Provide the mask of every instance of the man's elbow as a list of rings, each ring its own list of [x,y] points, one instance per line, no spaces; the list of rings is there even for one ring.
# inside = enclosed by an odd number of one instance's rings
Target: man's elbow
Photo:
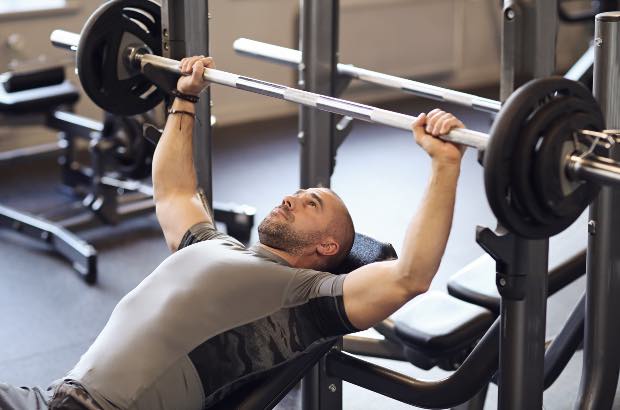
[[[411,299],[421,294],[426,293],[430,289],[431,281],[432,280],[427,278],[435,275],[426,275],[418,269],[399,269],[399,278],[401,285],[405,292],[408,299]]]
[[[155,203],[155,213],[160,226],[164,235],[165,241],[167,246],[171,252],[175,252],[180,247],[180,239],[176,233],[174,218],[171,217],[171,207],[169,202],[165,201],[159,201]]]

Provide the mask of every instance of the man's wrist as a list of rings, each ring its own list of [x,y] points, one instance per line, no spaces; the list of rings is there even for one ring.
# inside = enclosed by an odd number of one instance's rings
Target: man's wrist
[[[189,111],[190,112],[195,113],[196,109],[194,103],[176,98],[173,102],[171,108],[177,110]]]
[[[432,169],[434,173],[448,175],[454,175],[458,176],[460,172],[460,168],[461,162],[460,160],[456,161],[450,160],[444,160],[432,159]]]
[[[196,93],[197,94],[191,93],[187,93],[178,89],[174,89],[170,91],[170,95],[174,96],[177,99],[188,101],[193,103],[197,103],[199,101],[200,97],[200,92]]]

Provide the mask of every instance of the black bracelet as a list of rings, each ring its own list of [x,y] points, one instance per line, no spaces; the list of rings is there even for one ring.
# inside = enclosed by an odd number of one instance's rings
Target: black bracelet
[[[168,114],[170,115],[175,114],[183,114],[188,115],[196,119],[196,117],[195,113],[183,110],[179,110],[173,109],[172,108],[168,110]]]
[[[168,114],[171,115],[177,114],[190,116],[194,119],[198,121],[199,125],[201,123],[199,119],[196,115],[195,113],[183,110],[178,110],[170,108],[168,111]],[[179,123],[179,129],[181,129],[182,123],[182,118]]]
[[[178,89],[173,89],[170,93],[171,95],[175,97],[189,102],[194,103],[198,102],[200,97],[199,96],[181,93]]]

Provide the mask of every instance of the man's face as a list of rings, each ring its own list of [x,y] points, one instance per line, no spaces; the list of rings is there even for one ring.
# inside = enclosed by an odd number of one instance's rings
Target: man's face
[[[312,188],[304,190],[299,190],[295,194],[284,197],[281,204],[273,209],[264,219],[258,227],[259,239],[262,244],[294,254],[311,245],[318,244],[328,232],[330,223],[341,211],[339,205],[340,200],[330,191],[324,188]]]

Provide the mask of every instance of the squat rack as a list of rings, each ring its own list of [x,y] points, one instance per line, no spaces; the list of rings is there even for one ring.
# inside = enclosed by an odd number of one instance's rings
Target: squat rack
[[[548,240],[527,240],[505,232],[478,228],[476,240],[497,262],[498,279],[498,288],[502,296],[500,323],[500,338],[498,382],[499,391],[498,408],[507,409],[542,408],[543,384],[548,252]],[[503,17],[501,88],[501,99],[505,100],[515,87],[529,79],[551,75],[555,67],[555,34],[557,26],[557,1],[538,0],[534,2],[526,1],[505,1]],[[308,49],[332,50],[332,54],[337,55],[339,0],[306,0],[301,2],[302,12],[301,48],[303,59],[301,78],[322,76],[331,83],[330,90],[336,89],[338,67],[334,59],[321,58],[319,54],[307,53]],[[322,358],[318,366],[303,380],[303,410],[342,409],[342,382],[327,371],[327,358]],[[311,138],[313,129],[302,129],[303,135]],[[308,180],[309,185],[325,183],[317,178]],[[318,33],[332,33],[331,38],[320,37]],[[315,91],[307,87],[313,86],[304,81],[306,90]],[[323,155],[333,152],[324,150]]]
[[[497,282],[502,298],[500,363],[498,376],[499,394],[498,407],[502,409],[541,408],[543,388],[544,339],[546,311],[548,240],[527,240],[505,232],[500,227],[495,231],[479,228],[476,241],[497,260]],[[586,347],[584,353],[584,371],[579,397],[579,408],[599,408],[598,404],[607,403],[611,405],[609,393],[617,383],[618,363],[617,353],[605,366],[602,357],[618,339],[609,319],[614,306],[612,294],[619,290],[616,278],[610,288],[602,284],[611,284],[610,269],[614,253],[609,250],[614,223],[611,202],[617,200],[612,193],[617,189],[605,188],[591,208],[587,298]],[[508,1],[504,1],[500,93],[502,101],[510,95],[515,87],[532,78],[550,76],[555,68],[555,50],[557,26],[557,1]],[[332,57],[337,54],[339,0],[302,0],[300,40],[301,59],[300,72],[300,86],[309,91],[335,95],[347,81],[343,76],[357,77],[365,71],[340,64]],[[312,168],[303,165],[304,158],[314,157],[317,163],[326,163],[326,156],[332,156],[330,176],[335,162],[335,150],[342,140],[334,136],[334,126],[317,135],[316,129],[302,119],[300,123],[300,140],[302,147],[302,186],[322,185],[329,186],[329,178],[312,172]],[[336,372],[346,379],[343,371],[329,370],[324,357],[303,381],[303,409],[342,408],[341,380],[331,375]],[[609,108],[620,96],[614,95],[609,79],[617,75],[619,61],[608,61],[617,45],[617,35],[608,35],[608,51],[596,50],[598,70],[595,93],[606,115],[608,127],[620,128],[617,120],[610,117]],[[299,55],[273,48],[260,54],[269,60],[268,54],[277,55],[272,61],[298,64]],[[248,40],[236,41],[235,48],[247,54],[257,54]],[[595,227],[600,213],[607,229],[595,236]],[[597,33],[602,21],[613,22],[617,17],[606,15],[597,19]],[[323,149],[313,151],[305,146],[308,140],[322,145]],[[317,78],[325,79],[321,90],[312,80]],[[465,100],[473,108],[481,108],[473,99]],[[440,90],[432,98],[448,96]],[[607,68],[602,69],[601,59],[606,59]],[[600,46],[601,36],[597,34],[595,43]],[[487,111],[494,111],[495,105],[487,105]],[[355,373],[354,367],[340,367]],[[613,160],[619,156],[611,151]],[[364,386],[374,390],[371,383]]]

